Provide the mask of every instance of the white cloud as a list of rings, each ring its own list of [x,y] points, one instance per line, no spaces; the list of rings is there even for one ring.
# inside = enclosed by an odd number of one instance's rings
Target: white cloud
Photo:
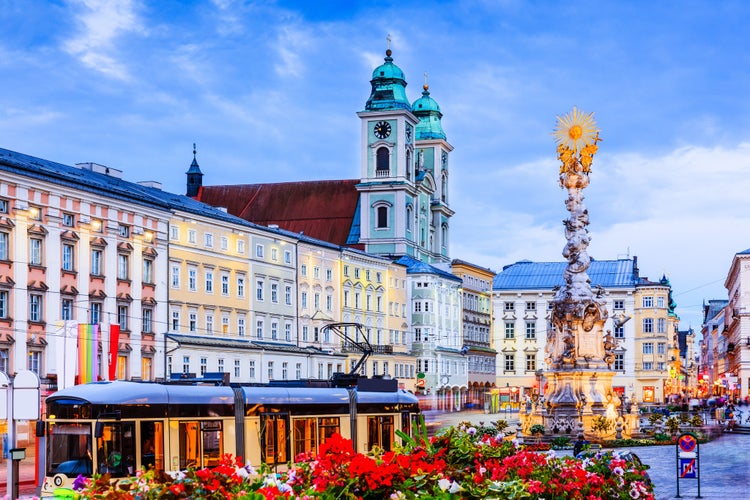
[[[131,78],[127,65],[117,58],[117,49],[115,42],[120,35],[130,32],[142,33],[144,30],[137,15],[133,0],[71,0],[70,5],[78,8],[77,19],[81,26],[79,34],[64,44],[64,49],[70,54],[79,58],[84,65],[107,76],[120,80],[127,80]]]
[[[275,66],[276,72],[283,77],[291,77],[296,78],[301,76],[304,72],[304,65],[303,58],[299,55],[304,49],[309,47],[313,42],[312,36],[307,32],[297,27],[287,25],[281,28],[277,40],[276,51],[279,58]]]

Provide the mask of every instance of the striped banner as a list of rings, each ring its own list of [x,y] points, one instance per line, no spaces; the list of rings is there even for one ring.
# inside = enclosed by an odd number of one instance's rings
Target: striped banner
[[[78,329],[78,383],[81,384],[96,381],[98,380],[98,365],[97,361],[99,325],[79,324]]]

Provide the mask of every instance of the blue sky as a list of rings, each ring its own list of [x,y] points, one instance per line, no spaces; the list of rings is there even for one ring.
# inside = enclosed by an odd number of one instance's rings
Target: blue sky
[[[408,98],[417,100],[427,71],[431,94],[443,109],[443,127],[453,147],[450,200],[453,209],[451,256],[496,269],[519,260],[562,261],[564,193],[558,186],[553,132],[556,117],[575,107],[595,113],[602,139],[585,199],[590,212],[591,256],[599,260],[638,255],[641,274],[655,280],[665,275],[671,280],[683,328],[700,326],[703,299],[727,298],[723,284],[734,254],[750,247],[750,201],[746,181],[750,158],[750,54],[745,27],[750,17],[750,2],[465,1],[285,2],[87,0],[53,1],[0,0],[0,23],[8,28],[0,39],[0,146],[67,164],[92,161],[123,170],[127,181],[160,180],[166,190],[183,193],[194,141],[206,185],[359,177],[360,127],[356,112],[365,108],[372,69],[381,63],[390,33],[394,60],[406,73]]]

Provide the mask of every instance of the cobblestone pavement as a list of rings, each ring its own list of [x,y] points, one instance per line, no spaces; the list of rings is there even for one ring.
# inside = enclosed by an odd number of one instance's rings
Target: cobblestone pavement
[[[730,433],[726,432],[711,442],[700,445],[700,497],[707,500],[750,500],[750,434]],[[679,479],[679,489],[680,497],[677,497],[677,452],[675,444],[662,446],[634,447],[628,449],[638,455],[644,463],[650,466],[649,475],[654,483],[657,500],[670,500],[676,498],[696,498],[698,494],[698,479]],[[465,422],[488,425],[493,421],[504,419],[514,426],[518,421],[518,414],[504,412],[489,414],[479,411],[466,411],[446,414],[426,412],[426,421],[439,428]],[[560,452],[570,454],[570,450]]]

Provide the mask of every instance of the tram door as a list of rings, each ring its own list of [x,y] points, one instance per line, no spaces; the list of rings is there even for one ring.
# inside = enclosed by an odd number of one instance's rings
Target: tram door
[[[192,467],[199,468],[216,466],[220,464],[223,453],[222,421],[181,421],[179,425],[179,460],[181,469]]]
[[[108,473],[115,477],[121,477],[133,474],[135,465],[135,422],[97,422],[96,432],[97,466],[97,472],[101,474]]]
[[[164,425],[162,421],[142,421],[140,424],[140,435],[141,445],[140,466],[144,468],[153,468],[157,470],[164,470]]]
[[[371,450],[376,446],[386,451],[390,451],[394,438],[394,418],[391,414],[387,416],[371,416],[367,417],[367,433],[368,439],[367,450]]]
[[[261,414],[261,433],[262,453],[261,460],[268,465],[286,464],[289,460],[289,448],[290,444],[289,433],[289,419],[288,414],[283,413]]]

